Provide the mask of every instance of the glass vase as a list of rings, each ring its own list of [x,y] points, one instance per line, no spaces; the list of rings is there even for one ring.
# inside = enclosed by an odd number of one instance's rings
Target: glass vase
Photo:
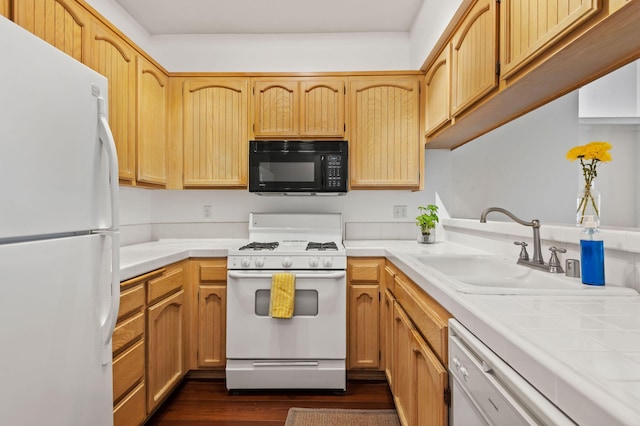
[[[595,188],[593,180],[590,184],[585,184],[577,194],[576,209],[576,226],[584,226],[585,217],[589,216],[593,216],[596,226],[600,226],[601,202],[601,193]]]

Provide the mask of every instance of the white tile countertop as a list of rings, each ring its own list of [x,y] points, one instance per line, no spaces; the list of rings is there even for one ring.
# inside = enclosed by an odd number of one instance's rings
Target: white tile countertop
[[[581,425],[640,425],[640,295],[607,296],[591,293],[587,295],[493,295],[461,293],[453,288],[441,274],[415,260],[419,256],[450,254],[484,254],[478,250],[447,242],[425,245],[410,241],[376,240],[345,241],[348,256],[385,256],[442,305],[474,334],[577,423]],[[240,246],[246,240],[164,240],[121,248],[121,272],[123,280],[189,257],[226,257],[228,249]]]

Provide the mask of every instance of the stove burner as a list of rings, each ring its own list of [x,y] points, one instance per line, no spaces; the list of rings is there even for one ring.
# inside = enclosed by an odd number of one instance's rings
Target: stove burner
[[[248,244],[239,248],[239,250],[252,250],[256,251],[263,250],[274,250],[280,244],[277,242],[268,242],[264,243],[260,242],[252,242]]]
[[[313,242],[309,242],[307,245],[306,249],[307,251],[316,250],[320,251],[333,250],[338,250],[337,244],[334,242],[327,242],[323,243]]]

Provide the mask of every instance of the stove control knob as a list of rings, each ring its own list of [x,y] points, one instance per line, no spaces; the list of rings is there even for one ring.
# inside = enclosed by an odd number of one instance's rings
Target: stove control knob
[[[291,267],[293,263],[291,257],[284,257],[282,261],[282,265],[285,267]]]
[[[319,259],[317,257],[313,257],[309,259],[309,266],[312,267],[317,267],[319,264]]]
[[[250,267],[251,263],[251,261],[249,257],[243,257],[241,261],[241,266],[244,267]]]
[[[323,266],[326,267],[331,267],[333,264],[333,259],[331,258],[324,258],[322,262]]]
[[[255,259],[255,266],[258,267],[263,267],[265,262],[265,258],[263,257],[259,257]]]

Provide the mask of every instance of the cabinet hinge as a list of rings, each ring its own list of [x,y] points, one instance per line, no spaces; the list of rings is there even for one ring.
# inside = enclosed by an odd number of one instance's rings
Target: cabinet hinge
[[[255,87],[253,87],[252,90],[252,95],[255,95]]]
[[[446,406],[450,406],[451,404],[451,392],[449,387],[446,387],[444,390],[444,402]]]
[[[345,87],[344,85],[343,90],[345,96],[347,92],[346,90],[346,86]]]
[[[381,362],[382,358],[382,354],[380,350],[379,351],[379,362]]]
[[[346,131],[346,123],[344,123],[343,126],[345,133]]]
[[[496,75],[500,75],[500,61],[497,61],[496,64]]]
[[[381,299],[381,294],[379,291],[378,296],[379,302]]]

